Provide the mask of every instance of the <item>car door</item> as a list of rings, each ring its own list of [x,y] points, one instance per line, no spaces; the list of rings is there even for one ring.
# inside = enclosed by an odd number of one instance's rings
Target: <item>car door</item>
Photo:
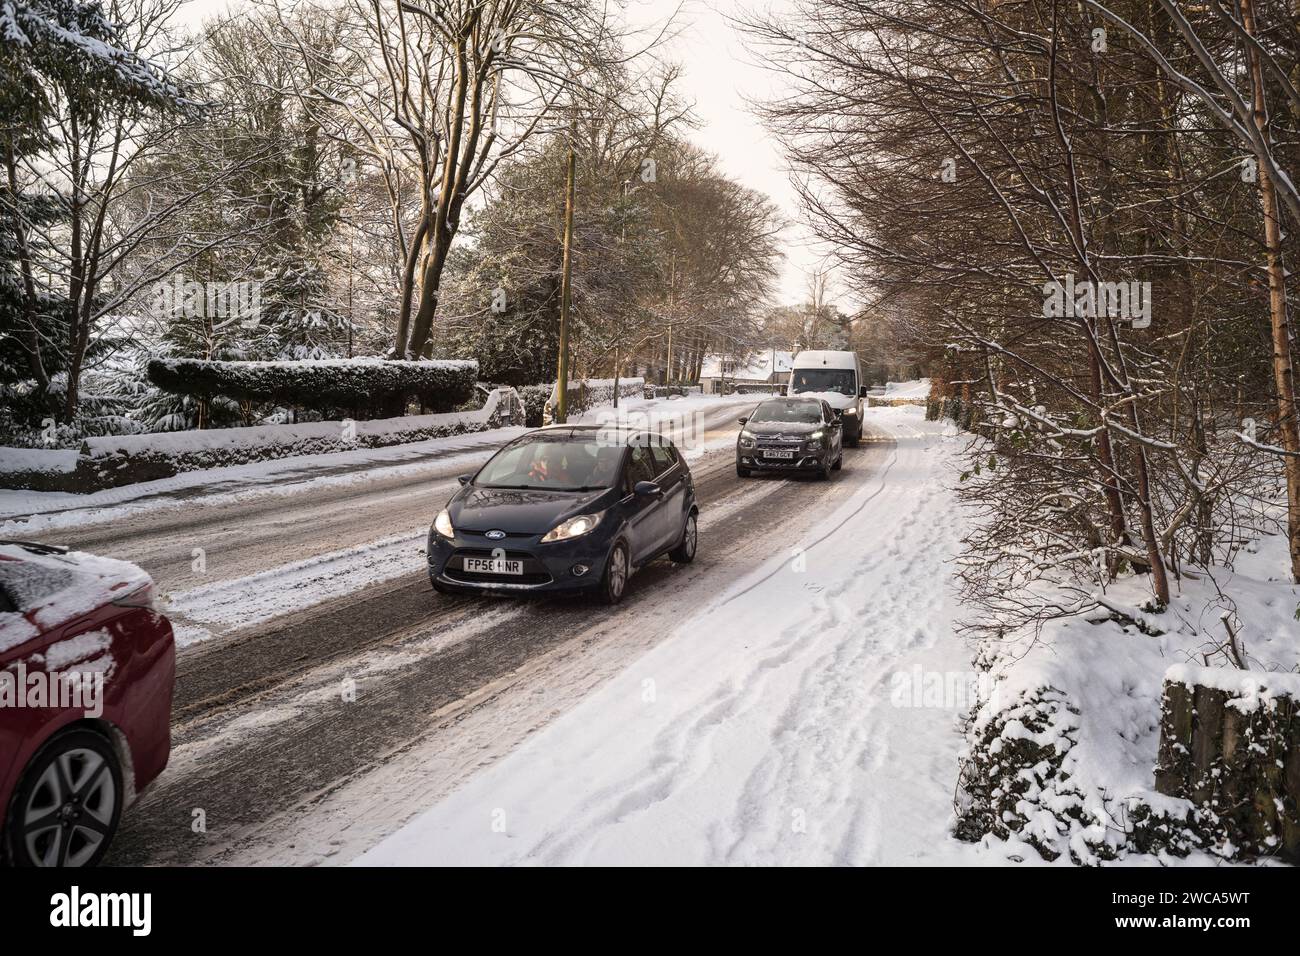
[[[836,413],[827,402],[823,401],[823,428],[827,429],[830,439],[830,444],[832,451],[830,458],[833,462],[842,454],[843,428],[842,420],[837,422]]]
[[[654,551],[661,536],[661,529],[655,524],[662,517],[658,507],[660,500],[654,496],[641,496],[634,493],[637,482],[655,480],[654,464],[649,448],[638,442],[631,446],[625,465],[624,476],[629,540],[633,563],[641,562]]]
[[[674,448],[664,440],[653,443],[650,449],[656,472],[655,480],[664,494],[658,503],[656,524],[659,534],[656,548],[666,548],[676,544],[681,534],[685,514],[686,486],[684,470]]]

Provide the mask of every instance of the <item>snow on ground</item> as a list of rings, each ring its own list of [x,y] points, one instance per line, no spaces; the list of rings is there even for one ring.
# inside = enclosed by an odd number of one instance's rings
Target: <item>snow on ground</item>
[[[914,398],[928,398],[930,391],[930,378],[924,378],[903,382],[890,382],[885,385],[884,397],[893,399]]]
[[[970,650],[953,634],[954,597],[946,587],[962,524],[950,492],[952,455],[961,444],[951,426],[925,422],[918,407],[871,409],[868,423],[894,436],[897,444],[884,467],[810,533],[685,619],[670,637],[563,717],[357,860],[361,865],[456,864],[824,864],[1000,862],[1002,857],[956,841],[948,833],[965,700],[954,699],[927,706],[897,688],[916,673],[968,673]]]
[[[1157,615],[1141,610],[1155,599],[1145,576],[1129,575],[1112,584],[1104,596],[1106,606],[1082,615],[1049,621],[1038,634],[1028,633],[985,643],[980,653],[995,681],[977,712],[972,734],[977,737],[1020,703],[1048,687],[1075,711],[1057,710],[1043,734],[1065,756],[1060,768],[1035,799],[1022,804],[1021,811],[1046,844],[1094,863],[1107,850],[1124,854],[1128,797],[1162,800],[1151,791],[1159,741],[1159,714],[1165,676],[1172,665],[1205,664],[1221,668],[1226,681],[1240,680],[1221,648],[1228,636],[1221,617],[1229,612],[1242,639],[1251,671],[1282,673],[1300,670],[1300,586],[1288,581],[1286,543],[1280,534],[1261,539],[1252,553],[1239,555],[1234,569],[1221,567],[1170,581],[1174,591],[1168,611]],[[1060,808],[1079,802],[1091,817],[1091,833],[1058,818]],[[1025,732],[1017,719],[1002,732],[1005,739]],[[1196,853],[1187,862],[1204,865],[1213,859]],[[1129,862],[1156,862],[1150,857],[1134,856]]]
[[[308,487],[373,481],[378,471],[390,476],[419,473],[433,466],[446,467],[469,462],[526,431],[522,428],[505,428],[413,443],[259,462],[245,465],[198,470],[155,481],[143,482],[83,495],[68,493],[0,490],[0,520],[0,536],[31,535],[63,527],[131,516],[145,510],[191,507],[200,495],[205,504],[225,503],[255,496],[298,493]]]
[[[190,471],[173,477],[119,487],[85,495],[67,493],[0,490],[0,537],[33,538],[52,530],[129,516],[158,509],[190,507],[200,494],[205,504],[220,504],[255,497],[298,493],[311,488],[373,481],[381,472],[385,476],[419,475],[433,468],[475,467],[500,445],[528,431],[523,428],[510,427],[399,445],[272,460],[237,466]],[[601,423],[622,420],[638,426],[665,428],[672,435],[684,430],[687,439],[679,444],[694,455],[733,441],[733,436],[703,436],[704,424],[724,408],[738,408],[753,402],[743,396],[727,398],[692,396],[658,399],[622,398],[619,411],[604,407],[592,408],[574,421]]]
[[[217,582],[169,595],[164,609],[169,616],[176,615],[192,626],[177,628],[176,641],[181,648],[214,636],[196,624],[226,628],[247,627],[324,602],[332,598],[411,573],[424,565],[426,529],[411,534],[396,536],[291,563],[264,572]]]

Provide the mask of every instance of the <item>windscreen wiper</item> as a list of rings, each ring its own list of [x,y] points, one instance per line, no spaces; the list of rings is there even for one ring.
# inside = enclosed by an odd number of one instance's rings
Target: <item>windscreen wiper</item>
[[[0,539],[0,546],[13,546],[22,548],[34,554],[47,555],[66,555],[70,548],[28,541],[5,539]]]

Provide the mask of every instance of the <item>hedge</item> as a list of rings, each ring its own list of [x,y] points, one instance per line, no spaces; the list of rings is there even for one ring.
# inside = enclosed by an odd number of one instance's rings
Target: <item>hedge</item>
[[[225,396],[238,401],[264,402],[330,411],[349,411],[362,418],[401,413],[408,397],[418,398],[422,406],[436,412],[449,412],[472,399],[479,366],[472,360],[400,361],[365,358],[361,359],[270,362],[244,361],[213,361],[198,359],[152,359],[148,365],[148,376],[155,385],[169,392],[203,398]]]
[[[568,397],[566,410],[567,416],[576,416],[593,407],[613,403],[615,379],[569,380],[567,389]],[[625,398],[644,396],[645,382],[643,377],[633,377],[618,379],[618,395]],[[546,424],[552,423],[559,392],[557,382],[551,387],[544,411],[543,419]]]
[[[539,384],[520,387],[518,391],[524,406],[527,426],[535,428],[543,426],[545,410],[554,389],[553,384]]]
[[[702,385],[662,385],[646,384],[644,388],[644,398],[651,399],[678,396],[698,395],[702,394]]]

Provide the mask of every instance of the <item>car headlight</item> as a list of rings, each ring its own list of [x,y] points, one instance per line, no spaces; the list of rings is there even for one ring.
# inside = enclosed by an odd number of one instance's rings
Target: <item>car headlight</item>
[[[753,434],[747,431],[742,431],[740,435],[740,445],[742,448],[751,449],[755,446],[755,440]]]
[[[842,414],[846,416],[857,416],[857,409],[854,407],[850,407],[843,410]]]
[[[597,526],[604,512],[599,514],[579,515],[566,520],[547,533],[541,540],[542,543],[552,542],[572,539],[590,532]]]
[[[820,429],[813,432],[809,435],[809,440],[813,442],[820,442],[825,436],[825,431]]]
[[[434,528],[443,537],[450,539],[454,537],[454,529],[448,511],[444,508],[437,516],[434,523]]]

